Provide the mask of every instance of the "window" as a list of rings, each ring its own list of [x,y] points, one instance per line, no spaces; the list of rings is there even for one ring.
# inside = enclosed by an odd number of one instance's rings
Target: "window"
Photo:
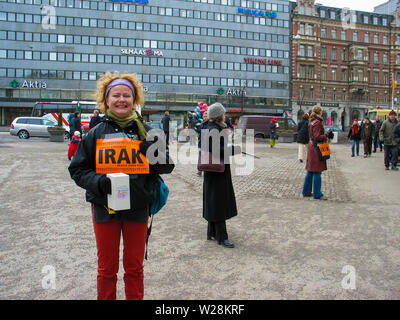
[[[321,38],[326,38],[326,28],[321,28]]]
[[[304,35],[305,33],[305,24],[301,23],[299,26],[299,33],[300,35]]]
[[[300,45],[300,49],[299,56],[305,56],[305,46],[304,45]]]
[[[337,79],[337,70],[336,68],[332,68],[331,71],[331,79],[334,81],[338,80]]]
[[[321,70],[321,80],[326,80],[327,74],[327,69],[326,67],[322,67]]]
[[[363,77],[363,71],[362,69],[358,69],[357,72],[358,77],[358,81],[361,82],[364,80]]]
[[[336,48],[332,48],[332,52],[331,57],[332,60],[337,60],[337,49]]]
[[[332,39],[336,39],[337,38],[337,34],[336,29],[332,29],[331,31],[331,35]]]
[[[312,36],[313,34],[313,25],[310,25],[310,23],[307,27],[307,35]]]
[[[341,52],[341,59],[342,61],[346,61],[346,49],[342,49]]]
[[[379,42],[379,35],[378,34],[374,34],[374,44],[378,44]]]
[[[383,55],[383,64],[388,64],[388,55],[389,54],[385,53]]]
[[[307,55],[308,57],[312,57],[313,55],[313,46],[307,46]]]
[[[326,100],[326,89],[322,89],[321,92],[321,98],[324,100]]]
[[[341,33],[341,40],[347,40],[346,37],[346,30],[342,30]]]
[[[359,32],[355,31],[353,33],[353,41],[357,42],[358,40],[358,33]]]
[[[379,83],[379,72],[378,71],[374,71],[374,83],[377,84]]]
[[[325,47],[321,47],[321,59],[327,59],[327,48]]]
[[[369,43],[369,33],[365,33],[364,37],[364,41],[365,43]]]
[[[341,72],[341,80],[343,81],[347,81],[347,69],[342,69]]]
[[[357,60],[363,60],[363,50],[362,49],[358,49]]]
[[[374,52],[374,63],[377,64],[379,63],[379,53],[378,52]]]

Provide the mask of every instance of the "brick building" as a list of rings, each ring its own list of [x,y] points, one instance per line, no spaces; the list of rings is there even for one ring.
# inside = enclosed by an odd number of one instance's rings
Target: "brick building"
[[[400,81],[400,6],[391,14],[381,14],[373,12],[367,12],[355,11],[343,8],[336,8],[319,5],[313,0],[298,0],[291,6],[292,18],[292,109],[294,119],[299,118],[305,112],[309,112],[314,105],[323,106],[325,124],[340,125],[348,126],[352,119],[363,117],[367,110],[378,107],[391,108],[392,104],[392,78],[397,77]],[[399,95],[397,86],[394,97]]]

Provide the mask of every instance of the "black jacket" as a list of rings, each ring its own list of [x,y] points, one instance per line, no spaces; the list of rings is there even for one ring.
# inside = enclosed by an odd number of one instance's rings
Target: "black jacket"
[[[303,119],[298,123],[297,136],[297,142],[303,144],[308,144],[309,140],[309,122],[307,119]]]
[[[126,221],[145,222],[149,213],[148,209],[153,199],[153,192],[157,174],[169,173],[173,171],[174,165],[166,154],[166,164],[150,164],[150,174],[130,174],[130,188],[131,210],[118,211],[114,214],[110,215],[107,210],[107,194],[110,187],[109,180],[105,174],[96,174],[96,143],[98,139],[121,137],[127,137],[132,139],[139,140],[137,124],[134,120],[127,124],[124,128],[120,128],[112,119],[105,115],[102,122],[91,130],[81,141],[70,165],[69,170],[71,177],[78,185],[86,190],[86,201],[92,203],[94,211],[94,220],[97,222],[106,222],[113,218]],[[140,144],[140,153],[145,154],[149,146],[155,142],[145,141]],[[151,128],[145,125],[148,132]]]
[[[96,126],[96,125],[102,121],[102,118],[99,116],[94,116],[90,119],[89,128],[90,129],[91,129]]]
[[[75,115],[73,122],[73,129],[72,133],[76,132],[74,131],[79,131],[82,137],[81,117],[76,117]]]
[[[162,121],[163,131],[165,132],[169,132],[169,127],[170,117],[166,115],[162,118],[161,123]]]
[[[204,172],[203,193],[203,218],[210,222],[224,221],[237,215],[237,209],[230,168],[230,164],[225,164],[225,171],[220,173],[216,172]],[[231,155],[240,153],[240,149],[233,147],[228,147],[227,140],[221,137],[219,145],[221,159],[223,159],[226,152],[227,152]],[[216,129],[220,132],[223,130],[217,123],[208,121],[207,129],[210,130]],[[210,137],[209,142],[209,151],[212,152],[212,142]]]

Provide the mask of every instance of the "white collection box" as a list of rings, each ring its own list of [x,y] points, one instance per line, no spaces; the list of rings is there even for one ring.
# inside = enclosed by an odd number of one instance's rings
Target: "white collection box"
[[[126,210],[130,209],[130,192],[129,179],[129,175],[122,173],[112,173],[106,175],[111,181],[111,194],[107,194],[108,207],[116,211],[122,210]]]

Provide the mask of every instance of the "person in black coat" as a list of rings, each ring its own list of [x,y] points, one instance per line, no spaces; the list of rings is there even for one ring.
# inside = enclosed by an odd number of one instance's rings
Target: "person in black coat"
[[[101,122],[102,119],[101,118],[99,115],[99,112],[96,108],[93,112],[93,115],[91,119],[90,120],[89,126],[89,130],[96,126],[97,124]]]
[[[101,105],[101,111],[105,114],[101,123],[88,132],[79,144],[75,155],[68,169],[72,178],[78,186],[86,190],[86,201],[91,203],[90,217],[92,216],[96,241],[98,263],[97,285],[98,299],[105,300],[116,299],[117,287],[117,277],[119,265],[120,238],[123,237],[123,258],[125,291],[126,299],[135,299],[142,300],[144,293],[143,266],[148,228],[149,208],[153,202],[154,192],[159,174],[170,173],[174,169],[174,165],[170,160],[164,146],[153,145],[157,141],[150,131],[150,127],[145,124],[140,114],[135,110],[137,105],[144,105],[144,93],[142,85],[136,78],[136,74],[123,74],[106,72],[98,81],[97,100]],[[130,208],[125,210],[113,210],[108,201],[108,196],[112,191],[112,182],[106,174],[115,172],[121,172],[129,175],[129,189],[121,189],[121,196],[125,197],[128,192],[130,199]]]
[[[298,160],[303,163],[304,155],[306,155],[308,143],[309,143],[309,123],[308,118],[309,120],[309,115],[308,113],[304,113],[302,117],[302,119],[298,124],[297,133],[298,153]]]
[[[81,121],[80,113],[77,111],[76,110],[73,122],[73,132],[78,131],[79,131],[81,136],[82,136],[82,132]]]
[[[170,121],[169,111],[165,111],[165,114],[161,121],[162,123],[163,129],[165,136],[166,140],[166,144],[167,146],[169,145],[169,141]]]
[[[226,225],[226,220],[231,218],[237,216],[237,209],[231,174],[229,161],[224,161],[225,165],[225,172],[213,172],[205,171],[203,185],[203,218],[208,221],[207,240],[217,240],[218,244],[228,248],[233,248],[234,244],[229,241]],[[209,131],[208,142],[208,147],[202,138],[201,151],[219,152],[221,161],[231,155],[237,154],[241,152],[240,146],[227,145],[227,126],[224,121],[225,119],[225,108],[219,103],[215,103],[208,108],[208,115],[209,119],[207,129]],[[213,142],[212,135],[217,131],[219,134],[219,143],[215,144],[219,147],[219,150],[213,150]]]

